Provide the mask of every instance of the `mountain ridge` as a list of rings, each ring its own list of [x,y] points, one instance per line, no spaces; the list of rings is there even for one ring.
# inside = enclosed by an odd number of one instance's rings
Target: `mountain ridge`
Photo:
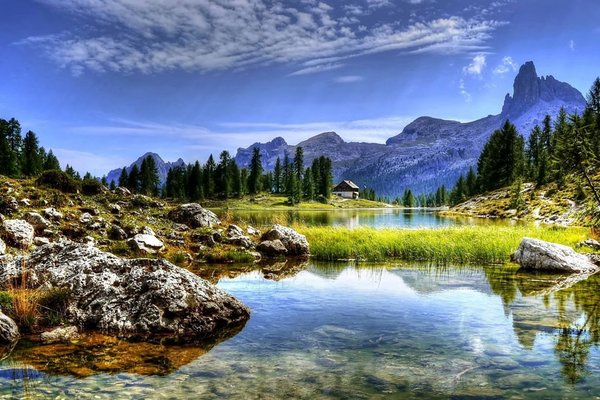
[[[112,182],[118,185],[119,178],[121,174],[122,168],[126,168],[127,173],[130,173],[134,165],[137,165],[139,169],[144,159],[150,156],[154,159],[156,167],[157,167],[160,184],[163,185],[166,183],[166,178],[169,171],[173,167],[185,165],[184,159],[180,158],[174,162],[165,162],[158,153],[150,152],[146,152],[135,161],[128,166],[115,169],[108,172],[106,176],[108,184]]]

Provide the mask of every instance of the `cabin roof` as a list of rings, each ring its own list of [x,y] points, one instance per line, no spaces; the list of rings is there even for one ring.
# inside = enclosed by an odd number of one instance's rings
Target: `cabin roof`
[[[333,191],[345,191],[342,189],[349,189],[347,188],[354,190],[359,190],[359,186],[349,180],[344,180],[334,187]],[[339,189],[341,190],[336,190]]]

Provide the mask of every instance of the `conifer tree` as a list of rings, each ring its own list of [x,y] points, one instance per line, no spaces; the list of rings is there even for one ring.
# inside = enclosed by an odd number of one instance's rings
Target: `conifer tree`
[[[250,171],[248,181],[248,190],[250,194],[258,194],[261,190],[261,179],[263,171],[260,149],[258,147],[254,147],[250,165]]]
[[[204,193],[205,197],[210,198],[214,198],[215,192],[215,174],[216,164],[211,153],[204,168],[203,174],[204,184]]]
[[[32,131],[28,131],[25,136],[23,143],[23,148],[21,160],[21,171],[24,176],[30,177],[40,175],[42,168],[42,161],[40,158],[40,154],[39,141],[36,135]]]
[[[277,157],[274,169],[273,184],[274,182],[274,192],[278,194],[281,193],[282,183],[282,171],[281,162],[279,157]]]
[[[43,165],[43,169],[44,171],[51,170],[59,170],[60,168],[60,164],[58,158],[54,155],[52,150],[50,150],[47,154],[44,161]]]
[[[125,188],[128,187],[129,183],[129,176],[125,167],[123,168],[122,168],[120,176],[118,182],[118,186],[121,187]]]
[[[138,164],[134,164],[129,173],[128,180],[127,188],[133,192],[135,193],[139,192],[140,188],[140,171],[137,165]]]

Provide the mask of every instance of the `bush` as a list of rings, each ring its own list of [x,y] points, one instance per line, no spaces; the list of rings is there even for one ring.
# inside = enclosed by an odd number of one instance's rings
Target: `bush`
[[[97,180],[88,178],[84,178],[82,182],[82,193],[85,195],[95,195],[103,192],[103,185],[99,182]]]
[[[36,182],[38,186],[43,186],[56,189],[61,191],[65,193],[77,193],[81,187],[80,183],[61,170],[50,170],[48,171],[44,171],[37,180]]]

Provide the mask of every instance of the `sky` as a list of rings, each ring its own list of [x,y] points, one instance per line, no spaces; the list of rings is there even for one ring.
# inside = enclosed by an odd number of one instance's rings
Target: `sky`
[[[280,136],[292,145],[324,131],[335,131],[347,141],[380,142],[397,134],[414,119],[422,115],[468,121],[500,112],[505,94],[512,93],[512,83],[520,65],[532,59],[540,75],[552,75],[585,93],[600,73],[600,0],[481,0],[321,0],[0,0],[0,118],[18,118],[24,131],[35,131],[44,147],[53,149],[63,164],[101,176],[112,169],[127,165],[149,150],[168,160],[205,161],[210,153],[229,152]]]

